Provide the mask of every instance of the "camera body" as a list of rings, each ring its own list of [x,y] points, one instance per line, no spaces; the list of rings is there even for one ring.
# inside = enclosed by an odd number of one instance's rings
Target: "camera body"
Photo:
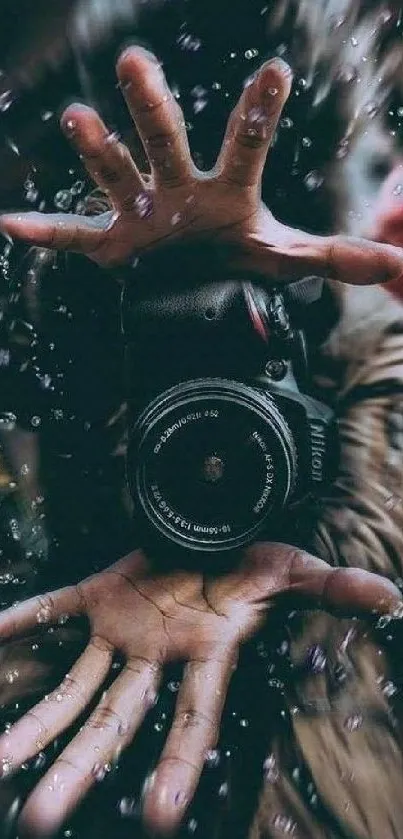
[[[260,278],[214,276],[202,262],[183,264],[184,254],[168,280],[161,264],[137,270],[135,282],[126,282],[122,299],[122,323],[126,344],[128,382],[129,440],[127,459],[127,478],[134,505],[136,524],[149,538],[151,534],[190,551],[223,552],[239,548],[258,538],[274,538],[280,519],[293,514],[307,495],[320,495],[335,471],[337,434],[332,411],[310,394],[309,361],[304,323],[317,312],[324,282],[314,277],[280,290]]]

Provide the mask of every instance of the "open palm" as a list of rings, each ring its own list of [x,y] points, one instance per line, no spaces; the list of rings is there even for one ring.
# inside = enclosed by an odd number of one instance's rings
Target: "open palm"
[[[155,701],[166,663],[181,661],[185,666],[173,724],[157,767],[145,792],[143,812],[147,825],[160,832],[170,832],[178,826],[195,791],[208,750],[214,748],[219,734],[220,720],[230,678],[236,666],[240,645],[259,629],[278,595],[290,597],[290,606],[301,600],[304,606],[326,609],[344,614],[391,613],[400,605],[400,594],[389,581],[360,570],[333,569],[317,558],[287,545],[260,543],[246,550],[240,564],[232,572],[221,576],[206,576],[198,572],[178,571],[156,576],[143,552],[137,551],[75,587],[69,587],[25,602],[3,612],[0,617],[0,637],[4,639],[33,629],[38,623],[55,624],[62,615],[86,615],[90,624],[90,642],[63,682],[0,738],[0,761],[14,770],[46,746],[79,717],[101,687],[111,668],[114,653],[122,654],[126,664],[86,722],[36,788],[24,808],[21,819],[26,830],[42,837],[53,833],[77,805],[95,781],[98,768],[113,761],[132,740],[146,714]],[[49,797],[49,787],[59,794]]]
[[[127,147],[109,131],[93,108],[78,104],[72,105],[63,113],[61,124],[84,163],[93,181],[107,193],[111,209],[95,217],[67,214],[22,213],[2,215],[1,226],[5,232],[34,244],[83,253],[102,266],[128,266],[146,250],[179,238],[207,236],[232,245],[236,267],[258,272],[272,279],[295,280],[312,273],[354,283],[387,282],[403,274],[403,253],[401,249],[360,239],[338,236],[319,237],[289,228],[277,221],[261,201],[261,176],[283,107],[291,88],[291,71],[280,58],[267,62],[245,88],[229,120],[222,147],[215,167],[210,173],[196,169],[190,154],[182,111],[168,88],[161,68],[153,55],[138,47],[126,50],[119,59],[117,69],[120,85],[144,147],[151,169],[150,176],[140,173]]]

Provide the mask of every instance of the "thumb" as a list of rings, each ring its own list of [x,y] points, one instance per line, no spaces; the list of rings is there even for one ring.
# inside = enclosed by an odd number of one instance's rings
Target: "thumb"
[[[388,615],[396,618],[403,617],[403,603],[400,591],[390,580],[362,569],[350,568],[332,568],[321,560],[300,551],[295,557],[290,576],[289,594],[300,596],[311,601],[314,607],[325,610],[338,615],[349,616]]]

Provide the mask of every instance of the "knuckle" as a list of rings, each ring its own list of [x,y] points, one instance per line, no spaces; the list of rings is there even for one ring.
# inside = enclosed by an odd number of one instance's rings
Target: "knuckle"
[[[85,585],[82,583],[78,583],[73,586],[73,593],[76,599],[79,608],[83,611],[87,611],[88,605],[87,593]]]
[[[25,716],[27,718],[33,720],[37,728],[38,740],[42,741],[42,740],[47,738],[48,734],[48,728],[41,715],[41,710],[38,706],[37,709],[33,709],[27,712]]]
[[[179,126],[178,128],[168,132],[161,131],[152,135],[147,137],[146,143],[149,148],[156,150],[166,150],[172,147],[179,135]]]
[[[38,620],[41,622],[48,622],[52,620],[55,612],[55,604],[54,599],[52,595],[48,593],[48,594],[39,595],[37,600],[38,614]]]
[[[109,653],[113,653],[113,645],[104,638],[99,635],[93,635],[89,642],[89,646],[94,647],[97,651]]]
[[[72,699],[75,701],[84,701],[86,694],[84,686],[79,680],[69,674],[67,674],[58,689],[54,691],[52,696],[58,701],[61,701],[60,697]]]
[[[235,136],[235,143],[243,150],[250,150],[254,151],[263,147],[266,139],[265,132],[254,128],[250,128],[237,133]]]
[[[139,192],[138,191],[132,192],[120,199],[119,204],[120,209],[125,213],[129,213],[134,211],[138,211]]]
[[[120,174],[117,170],[112,167],[105,164],[100,166],[97,173],[104,182],[108,184],[115,184],[119,182],[120,178]]]
[[[107,703],[105,703],[96,708],[95,710],[88,720],[87,727],[89,728],[103,730],[101,729],[121,730],[128,727],[127,723],[113,707]]]
[[[191,707],[178,712],[173,724],[176,727],[185,729],[196,728],[211,729],[215,727],[214,721],[210,719],[207,715]]]

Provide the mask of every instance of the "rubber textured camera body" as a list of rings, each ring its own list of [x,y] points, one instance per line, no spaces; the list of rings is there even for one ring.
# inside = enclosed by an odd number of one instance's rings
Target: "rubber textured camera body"
[[[128,397],[130,423],[127,462],[127,476],[138,526],[149,537],[153,535],[190,551],[221,552],[238,548],[258,538],[272,538],[283,515],[293,515],[308,495],[321,495],[335,470],[337,434],[332,411],[311,395],[310,368],[304,324],[309,318],[317,317],[324,286],[321,280],[314,277],[281,289],[257,278],[231,277],[221,278],[193,260],[173,270],[170,256],[171,274],[165,281],[162,263],[137,271],[135,281],[126,282],[122,299],[122,322],[127,351]]]

